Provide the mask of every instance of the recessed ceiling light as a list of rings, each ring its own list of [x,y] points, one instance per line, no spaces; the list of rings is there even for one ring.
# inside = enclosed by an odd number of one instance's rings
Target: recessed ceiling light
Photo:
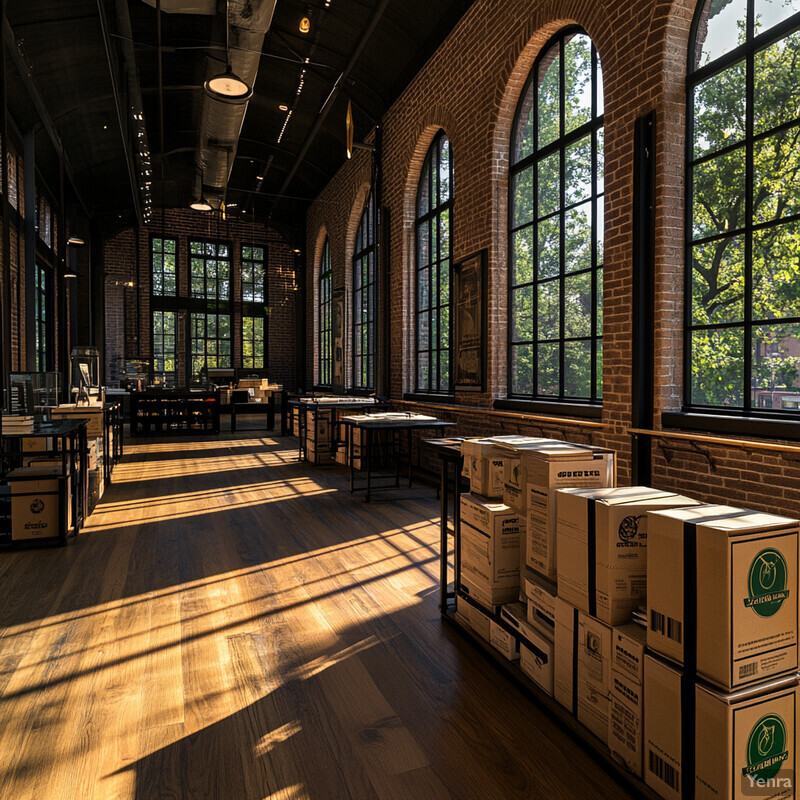
[[[279,105],[279,110],[283,112],[284,112],[288,111],[288,107],[286,104],[283,104]]]
[[[309,33],[310,29],[310,21],[308,17],[303,17],[300,22],[299,27],[299,31],[304,34]]]
[[[256,178],[258,181],[262,181],[264,180],[264,176],[262,175],[258,176],[256,176]]]

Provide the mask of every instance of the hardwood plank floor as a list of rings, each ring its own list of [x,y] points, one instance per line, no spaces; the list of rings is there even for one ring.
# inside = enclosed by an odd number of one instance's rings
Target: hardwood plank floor
[[[65,548],[0,553],[0,800],[450,800],[513,800],[517,798],[627,798],[614,781],[469,643],[442,622],[438,613],[438,501],[429,487],[380,494],[370,506],[347,492],[347,473],[340,467],[316,468],[298,464],[295,440],[224,432],[217,438],[131,441],[109,489],[79,539]]]

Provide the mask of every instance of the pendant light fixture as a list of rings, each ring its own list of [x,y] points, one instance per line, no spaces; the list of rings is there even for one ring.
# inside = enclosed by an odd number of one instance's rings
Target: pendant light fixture
[[[204,188],[205,184],[204,179],[204,170],[201,169],[200,193],[199,197],[191,202],[189,207],[193,210],[204,212],[209,212],[213,210],[212,206],[205,197]]]
[[[234,73],[231,66],[230,47],[229,2],[226,0],[226,18],[225,22],[226,32],[226,71],[213,76],[205,81],[204,88],[207,94],[214,99],[231,103],[240,103],[248,101],[253,93],[253,89],[241,78]]]

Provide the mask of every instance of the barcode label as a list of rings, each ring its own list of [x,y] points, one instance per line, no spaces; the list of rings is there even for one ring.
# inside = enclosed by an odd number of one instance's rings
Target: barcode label
[[[652,631],[657,632],[678,643],[682,643],[682,622],[651,609],[650,627]]]
[[[756,675],[758,672],[758,662],[755,662],[747,664],[741,665],[739,668],[739,679],[747,678]]]
[[[649,771],[675,791],[679,791],[679,785],[680,775],[679,771],[665,761],[653,751],[649,749]]]

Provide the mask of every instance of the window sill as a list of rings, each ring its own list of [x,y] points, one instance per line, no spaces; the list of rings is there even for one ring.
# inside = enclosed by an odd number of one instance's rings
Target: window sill
[[[555,416],[562,416],[575,417],[583,419],[602,419],[602,405],[596,404],[565,402],[554,402],[508,398],[501,398],[494,401],[494,408],[500,410],[509,410],[534,414],[551,414]]]
[[[440,404],[452,404],[455,399],[455,394],[438,394],[416,393],[407,393],[403,395],[403,400],[413,402]]]
[[[694,412],[662,412],[661,417],[661,427],[700,432],[716,433],[761,438],[771,438],[791,440],[800,440],[800,414],[796,419],[722,414],[709,414]]]

